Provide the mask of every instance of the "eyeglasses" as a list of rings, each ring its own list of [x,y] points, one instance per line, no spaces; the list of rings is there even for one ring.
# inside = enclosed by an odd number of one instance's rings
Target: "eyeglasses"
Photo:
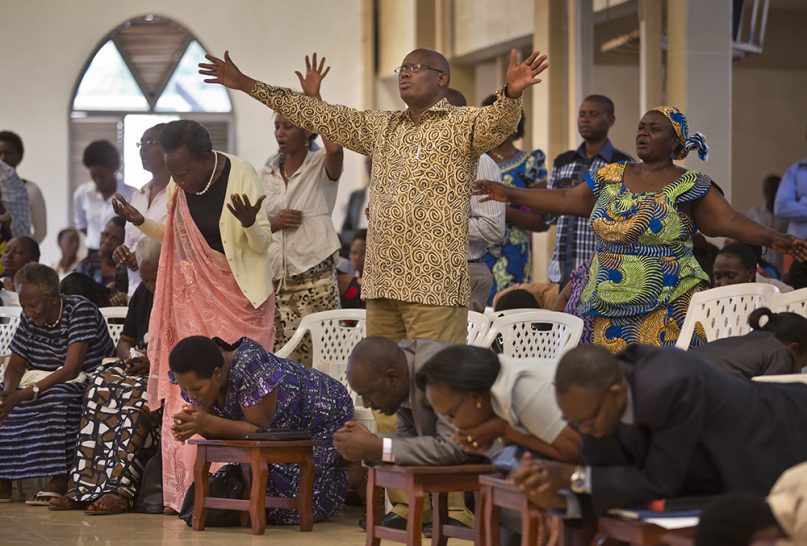
[[[135,143],[135,146],[139,148],[144,147],[159,145],[159,141],[157,140],[142,140]]]
[[[421,70],[426,69],[442,73],[444,71],[419,63],[409,64],[400,66],[394,69],[394,73],[398,75],[405,73],[419,73]]]
[[[590,428],[592,427],[599,416],[609,391],[608,388],[601,396],[599,401],[589,417],[587,418],[575,421],[568,421],[569,426],[578,431],[583,427]]]

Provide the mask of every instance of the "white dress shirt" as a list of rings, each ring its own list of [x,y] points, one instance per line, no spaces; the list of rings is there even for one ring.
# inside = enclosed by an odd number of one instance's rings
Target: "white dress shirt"
[[[112,195],[106,200],[97,189],[94,181],[89,181],[82,184],[75,190],[73,198],[74,202],[74,226],[80,230],[86,230],[86,245],[88,249],[98,249],[100,245],[100,235],[108,221],[115,215],[112,205]],[[136,188],[127,185],[119,178],[117,182],[116,192],[124,196],[129,201]]]
[[[488,246],[493,245],[500,245],[503,241],[505,234],[505,225],[506,203],[494,201],[481,202],[482,196],[472,196],[470,203],[469,236],[469,245],[468,260],[477,260],[485,254]],[[485,153],[480,157],[477,180],[489,180],[501,182],[500,170],[495,161]]]
[[[302,273],[339,251],[341,244],[331,218],[335,203],[339,182],[330,179],[325,168],[325,149],[308,152],[302,164],[286,183],[281,174],[278,155],[271,157],[259,175],[267,198],[264,203],[264,210],[268,217],[274,216],[282,209],[302,210],[303,217],[301,225],[297,228],[280,230],[274,233],[269,250],[274,279],[280,279]]]
[[[150,182],[134,192],[129,200],[130,204],[143,214],[145,218],[151,219],[159,223],[165,223],[167,211],[166,200],[166,187],[154,196],[149,206],[149,192],[153,182]],[[126,223],[124,243],[133,254],[137,244],[145,235],[136,227],[130,223]],[[128,270],[129,285],[128,294],[129,298],[133,297],[134,292],[141,281],[140,272]]]

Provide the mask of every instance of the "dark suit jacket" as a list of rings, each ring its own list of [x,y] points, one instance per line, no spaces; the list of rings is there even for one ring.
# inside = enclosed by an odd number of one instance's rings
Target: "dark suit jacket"
[[[340,235],[341,242],[343,246],[350,246],[354,235],[358,228],[360,220],[364,214],[363,206],[367,189],[367,187],[359,190],[353,191],[350,195],[346,213],[341,230]]]
[[[396,464],[407,465],[447,465],[460,464],[466,461],[467,456],[452,440],[453,429],[439,419],[428,402],[423,391],[417,388],[415,381],[415,375],[434,354],[452,344],[446,342],[423,340],[404,340],[399,345],[404,352],[409,366],[410,394],[408,407],[401,406],[396,414],[397,420],[397,431],[392,441],[392,450]]]
[[[629,387],[633,397],[634,425],[619,425],[613,436],[598,440],[588,436],[584,437],[583,458],[592,468],[591,508],[597,515],[610,508],[636,506],[654,499],[732,491],[746,491],[765,496],[784,470],[807,459],[807,384],[758,383],[721,372],[690,352],[635,345],[618,355],[626,373]]]
[[[694,353],[708,361],[721,370],[743,377],[750,378],[762,375],[794,374],[796,355],[769,331],[753,331],[746,335],[726,338],[707,343],[699,347],[691,349]]]

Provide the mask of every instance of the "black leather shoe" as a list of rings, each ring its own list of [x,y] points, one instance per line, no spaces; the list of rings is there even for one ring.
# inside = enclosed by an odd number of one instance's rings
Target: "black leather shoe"
[[[393,512],[389,512],[382,517],[381,521],[381,525],[394,529],[402,530],[406,529],[407,522],[406,518],[401,517]],[[366,515],[363,515],[359,521],[359,526],[364,530],[366,530],[367,524]]]
[[[428,521],[423,524],[423,536],[427,538],[431,538],[433,533],[433,521]],[[454,526],[464,528],[468,528],[468,526],[461,522],[453,518],[448,517],[448,524]]]

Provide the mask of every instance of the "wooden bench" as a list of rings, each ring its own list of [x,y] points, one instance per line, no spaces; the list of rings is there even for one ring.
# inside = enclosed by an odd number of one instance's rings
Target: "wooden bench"
[[[600,546],[609,545],[612,541],[625,542],[633,546],[651,546],[668,545],[671,537],[677,537],[686,540],[693,535],[694,528],[684,528],[676,530],[669,530],[646,522],[635,520],[627,520],[615,517],[598,517],[598,535],[593,544]]]
[[[497,475],[483,475],[479,477],[481,489],[482,514],[484,518],[485,540],[485,546],[500,546],[500,520],[501,508],[508,508],[517,511],[521,518],[521,546],[529,546],[546,542],[540,539],[542,533],[546,534],[552,532],[546,525],[548,516],[530,504],[525,495],[518,490],[516,485]],[[559,539],[557,543],[562,543]]]
[[[462,528],[448,524],[447,493],[452,492],[474,491],[477,499],[477,508],[482,504],[479,498],[479,475],[493,472],[493,467],[487,464],[475,464],[448,466],[401,466],[389,464],[381,464],[368,467],[367,502],[367,523],[366,546],[379,546],[382,539],[404,543],[410,546],[421,546],[424,502],[427,494],[432,494],[433,519],[432,546],[446,546],[448,538],[459,538],[472,541],[477,545],[481,544],[483,518],[477,513],[474,529]],[[408,514],[406,530],[397,530],[381,526],[383,511],[384,488],[396,488],[406,492],[408,499]]]
[[[266,508],[297,509],[301,532],[310,532],[313,528],[313,493],[314,469],[313,447],[321,445],[321,440],[264,441],[242,440],[220,440],[192,439],[188,442],[197,446],[197,451],[194,469],[195,493],[192,526],[195,531],[205,530],[206,508],[212,508],[243,511],[248,513],[253,534],[264,534],[266,525]],[[251,473],[251,483],[248,499],[230,499],[209,497],[209,470],[212,462],[248,463]],[[297,495],[291,498],[266,496],[266,489],[270,464],[295,464],[300,464],[300,477]]]

